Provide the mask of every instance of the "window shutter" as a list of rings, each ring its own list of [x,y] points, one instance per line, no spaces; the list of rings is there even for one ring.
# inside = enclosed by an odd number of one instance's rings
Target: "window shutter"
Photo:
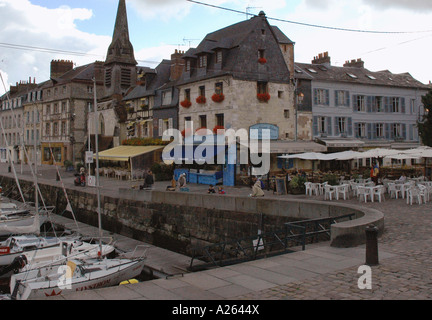
[[[357,95],[353,95],[353,112],[357,112]]]
[[[370,96],[366,96],[366,111],[369,113],[373,112],[372,111],[372,97]]]
[[[339,91],[337,90],[335,90],[335,105],[336,107],[339,106],[339,98],[338,100],[339,95]]]
[[[385,133],[386,139],[390,139],[391,135],[390,130],[390,125],[389,123],[385,123]]]
[[[404,122],[403,124],[401,124],[402,133],[401,131],[402,137],[405,139],[403,140],[407,140],[406,125]]]
[[[404,115],[405,112],[405,108],[406,110],[405,105],[405,99],[403,96],[402,98],[400,98],[401,107],[401,111]]]
[[[317,89],[314,89],[314,105],[317,105],[318,103]]]
[[[375,96],[371,96],[372,110],[372,112],[376,112],[378,111],[377,108],[376,102],[376,98]]]
[[[345,103],[347,107],[350,107],[350,98],[349,91],[346,91],[345,95],[345,99],[346,99]]]
[[[350,136],[352,136],[353,135],[352,128],[353,130],[352,125],[352,118],[350,117],[347,118],[348,128],[347,126],[348,132],[346,133]]]
[[[329,94],[329,90],[325,90],[326,98],[326,105],[329,106],[330,102]]]
[[[158,135],[161,136],[163,135],[163,119],[159,119],[158,122]]]
[[[332,120],[331,122],[332,118],[330,117],[326,117],[327,125],[327,134],[331,136],[332,134]]]
[[[374,123],[372,125],[372,139],[376,140],[377,138],[377,125],[378,124]]]
[[[413,126],[411,123],[409,126],[409,140],[414,140],[413,137]]]
[[[372,123],[367,123],[367,136],[369,140],[373,139],[372,134]]]
[[[313,134],[314,136],[318,136],[318,118],[319,117],[315,116],[313,118]]]
[[[354,135],[356,138],[360,138],[359,133],[359,128],[360,124],[358,123],[354,123],[354,128],[355,132]]]
[[[339,117],[335,117],[334,119],[335,119],[334,127],[335,129],[334,134],[335,136],[340,134],[338,125],[339,123]]]
[[[169,130],[170,129],[174,128],[173,127],[173,118],[169,118],[168,123]]]
[[[390,98],[388,97],[384,97],[385,112],[387,113],[391,112],[390,102]]]

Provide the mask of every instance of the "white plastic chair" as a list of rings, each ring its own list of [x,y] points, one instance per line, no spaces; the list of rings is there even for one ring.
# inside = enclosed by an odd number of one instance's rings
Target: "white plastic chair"
[[[331,199],[332,201],[332,196],[335,195],[335,191],[331,186],[327,185],[325,185],[324,188],[324,200],[327,200],[328,197],[330,201]]]
[[[306,182],[304,183],[305,187],[305,194],[307,195],[311,195],[312,197],[312,183],[310,182]]]
[[[416,199],[418,204],[421,204],[422,202],[422,196],[419,189],[415,187],[411,187],[410,189],[409,187],[407,199],[407,205],[408,203],[411,205],[413,204],[413,200]]]
[[[396,197],[394,198],[398,199],[398,195],[401,195],[402,197],[401,190],[396,188],[396,184],[394,183],[389,183],[388,186],[388,192],[390,195],[390,197]]]
[[[385,201],[385,197],[384,195],[385,191],[385,187],[383,186],[378,186],[378,188],[376,188],[373,190],[372,199],[376,199],[375,198],[376,195],[379,201],[380,202],[381,202],[383,198]]]
[[[364,201],[364,202],[368,202],[367,201],[368,196],[370,196],[369,189],[366,189],[368,188],[362,186],[358,186],[357,191],[357,196],[359,201],[361,201],[363,197]]]
[[[338,195],[339,196],[340,194],[343,195],[344,200],[347,200],[345,199],[349,198],[349,185],[347,184],[341,185],[344,186],[337,189]]]

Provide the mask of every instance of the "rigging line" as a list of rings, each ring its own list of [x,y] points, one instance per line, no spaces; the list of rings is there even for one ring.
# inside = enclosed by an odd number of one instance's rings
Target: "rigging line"
[[[12,160],[12,152],[10,148],[9,143],[7,139],[3,124],[3,121],[0,120],[0,124],[5,141],[7,149],[9,152],[9,164],[11,164]],[[26,201],[21,188],[16,172],[15,167],[12,162],[12,167],[14,175],[20,194],[24,204],[26,204]],[[6,90],[6,95],[9,101],[10,101],[9,91],[8,93],[5,85],[2,74],[0,71],[0,76],[5,92]]]
[[[12,104],[9,92],[6,92],[6,96],[11,106],[11,110],[13,118],[16,128],[19,128],[17,117]],[[38,183],[35,183],[35,186],[36,192],[40,197],[42,201],[43,207],[48,214],[49,216],[49,211],[46,206],[43,196],[39,187]],[[21,146],[27,159],[31,159],[30,158],[27,152],[27,148],[25,147],[24,142],[23,132],[20,133],[21,140],[20,138]],[[30,170],[33,180],[37,182],[37,177],[31,165],[29,165]],[[5,91],[6,89],[1,72],[0,75],[3,85]],[[16,179],[18,179],[16,175],[16,172],[14,166],[12,165]],[[13,159],[11,155],[10,160]],[[3,124],[1,123],[2,128],[3,128]],[[24,203],[25,203],[25,199],[23,198]],[[19,186],[19,182],[17,181],[17,182]],[[8,144],[6,140],[7,145],[8,147]],[[38,210],[38,208],[35,209]],[[4,133],[4,128],[3,131]],[[37,196],[36,194],[35,197]]]
[[[432,34],[430,34],[425,36],[413,39],[404,41],[390,46],[380,48],[370,51],[362,53],[361,55],[364,55],[380,51],[388,49],[392,47],[394,47],[408,43],[423,39],[432,36]]]
[[[423,33],[427,33],[432,32],[432,30],[414,31],[384,31],[368,30],[354,29],[335,27],[319,25],[306,23],[295,21],[287,20],[278,18],[266,17],[269,20],[273,20],[281,22],[289,23],[294,24],[310,27],[326,29],[339,31],[354,32],[362,33],[383,34],[402,34]],[[209,4],[193,0],[186,0],[186,1],[197,4],[202,5],[233,12],[243,14],[247,14],[257,16],[246,12],[223,7]]]

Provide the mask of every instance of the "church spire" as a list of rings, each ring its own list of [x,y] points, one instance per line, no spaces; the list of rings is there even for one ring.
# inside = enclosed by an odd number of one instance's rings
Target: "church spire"
[[[116,20],[111,44],[108,49],[107,56],[105,64],[119,63],[126,64],[137,65],[134,55],[133,47],[129,39],[129,35],[127,15],[126,8],[125,0],[119,0],[119,2]]]

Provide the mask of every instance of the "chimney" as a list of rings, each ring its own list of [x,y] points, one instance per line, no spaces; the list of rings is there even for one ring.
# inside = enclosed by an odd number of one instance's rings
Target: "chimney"
[[[52,60],[51,63],[51,69],[50,78],[56,78],[60,77],[67,72],[73,70],[73,61],[65,60]]]
[[[330,55],[329,57],[328,52],[323,52],[325,53],[320,53],[317,57],[316,55],[312,61],[312,64],[325,64],[329,66],[330,66],[331,62]]]
[[[173,81],[180,79],[184,69],[185,63],[182,57],[184,55],[184,51],[178,50],[176,49],[174,54],[171,55],[171,65],[170,80]]]
[[[364,68],[364,61],[360,60],[362,59],[360,58],[356,60],[354,59],[350,61],[346,61],[343,67],[349,67]]]

